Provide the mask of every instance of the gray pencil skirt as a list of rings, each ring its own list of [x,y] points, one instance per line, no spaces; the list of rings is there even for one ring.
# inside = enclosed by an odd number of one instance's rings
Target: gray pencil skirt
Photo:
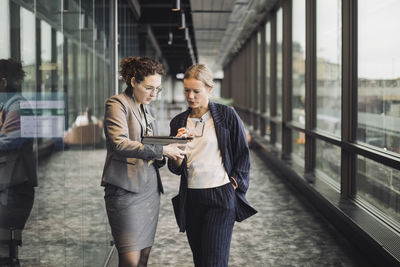
[[[153,245],[158,220],[160,204],[160,194],[157,185],[157,177],[154,175],[148,182],[143,191],[136,193],[131,192],[109,184],[105,185],[105,201],[108,218],[115,244],[120,255],[131,251],[137,251]]]

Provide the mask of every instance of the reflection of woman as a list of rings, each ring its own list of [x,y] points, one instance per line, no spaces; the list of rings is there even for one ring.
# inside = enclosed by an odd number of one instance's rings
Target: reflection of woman
[[[170,123],[171,135],[178,136],[183,134],[194,135],[194,140],[188,143],[186,147],[186,158],[168,161],[168,167],[172,172],[181,176],[181,183],[178,196],[173,199],[174,208],[179,226],[182,232],[186,230],[187,236],[193,255],[195,266],[219,267],[228,265],[230,243],[235,219],[241,221],[257,212],[247,204],[245,196],[249,183],[249,151],[244,129],[239,117],[233,109],[226,106],[210,102],[209,97],[213,88],[212,73],[204,64],[197,64],[190,67],[184,75],[184,93],[189,106],[188,110],[176,116]]]
[[[20,108],[21,102],[26,100],[21,95],[21,85],[25,74],[23,70],[20,62],[12,59],[0,59],[0,228],[8,228],[23,229],[32,209],[34,198],[34,187],[37,186],[36,167],[36,162],[33,150],[33,140],[30,138],[23,138],[21,132],[21,115]]]
[[[104,124],[107,148],[107,155],[102,178],[102,184],[105,188],[105,200],[107,213],[113,236],[119,255],[119,266],[146,266],[151,248],[153,244],[159,213],[160,195],[163,191],[158,168],[165,164],[164,156],[174,158],[183,157],[184,151],[180,150],[176,143],[166,146],[141,144],[142,136],[157,134],[156,124],[148,104],[156,97],[161,88],[161,75],[165,74],[161,64],[147,57],[128,57],[121,61],[121,74],[127,85],[127,89],[122,93],[107,99]]]

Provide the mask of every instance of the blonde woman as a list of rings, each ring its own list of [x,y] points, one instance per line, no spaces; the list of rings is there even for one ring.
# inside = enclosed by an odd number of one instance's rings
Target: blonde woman
[[[213,89],[213,75],[205,64],[195,64],[188,69],[184,76],[184,92],[189,109],[173,118],[170,124],[171,136],[191,135],[195,138],[186,145],[186,156],[183,158],[168,160],[168,167],[172,172],[181,176],[181,182],[178,196],[173,199],[175,213],[181,233],[185,231],[193,254],[193,259],[196,267],[219,267],[228,266],[229,252],[234,222],[244,220],[257,212],[246,201],[245,194],[249,185],[249,170],[250,166],[249,151],[244,128],[239,117],[232,108],[210,101],[210,95]]]

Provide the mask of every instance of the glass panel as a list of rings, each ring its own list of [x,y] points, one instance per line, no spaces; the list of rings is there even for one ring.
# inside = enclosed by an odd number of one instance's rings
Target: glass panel
[[[266,88],[265,86],[266,94],[266,104],[265,102],[267,116],[270,115],[270,81],[271,73],[270,75],[271,69],[270,53],[271,43],[271,27],[270,22],[267,22],[265,28],[266,41],[265,54],[266,60],[265,58],[266,64]]]
[[[317,177],[322,177],[333,181],[340,185],[340,176],[341,170],[340,166],[341,156],[341,152],[340,148],[329,143],[317,139],[316,144],[316,173]]]
[[[300,123],[304,125],[305,123],[305,51],[306,47],[305,40],[306,33],[305,24],[305,0],[297,0],[293,2],[293,10],[292,37],[293,41],[292,46],[292,80],[293,88],[292,105],[293,111],[292,116],[292,120]]]
[[[139,27],[131,8],[131,3],[126,0],[120,0],[118,4],[118,19],[119,44],[118,50],[119,60],[129,56],[139,56],[142,52],[142,56],[146,55],[150,57],[155,59],[156,53],[148,39],[143,33],[141,38],[146,38],[146,41],[141,43],[141,51],[139,51],[139,42],[137,41],[139,37]],[[126,86],[125,82],[121,79],[119,79],[119,92],[125,90]]]
[[[283,84],[282,80],[283,76],[283,21],[282,8],[280,8],[277,13],[276,17],[277,21],[277,51],[276,55],[277,59],[276,68],[277,73],[276,86],[276,90],[277,100],[276,98],[277,115],[280,119],[282,116],[282,90]]]
[[[41,71],[42,75],[41,83],[40,87],[40,91],[45,92],[51,91],[52,67],[52,42],[51,44],[52,38],[52,30],[50,25],[46,21],[41,21],[40,24],[41,30],[40,28],[41,36],[41,64],[38,69]]]
[[[257,55],[256,53],[257,61],[257,81],[256,90],[257,88],[256,95],[257,107],[257,111],[261,112],[261,99],[262,101],[261,94],[261,52],[261,33],[259,30],[257,33]]]
[[[305,135],[303,132],[292,130],[292,156],[295,160],[297,162],[302,166],[304,166],[305,150],[305,141],[306,143]]]
[[[57,30],[56,37],[56,44],[57,56],[56,67],[57,73],[56,71],[57,85],[57,91],[61,91],[60,92],[64,91],[64,85],[63,87],[64,77],[63,73],[64,67],[63,63],[64,61],[64,37],[62,33],[58,31]]]
[[[0,16],[1,20],[0,27],[0,60],[1,58],[5,59],[10,57],[10,26],[9,1],[7,0],[4,0],[0,1]]]
[[[357,139],[362,142],[393,152],[400,153],[400,40],[400,36],[392,33],[399,31],[400,27],[398,22],[400,10],[400,2],[396,1],[383,0],[378,3],[375,1],[368,0],[359,2],[358,9],[358,101],[358,126]],[[379,21],[379,25],[373,22]]]
[[[11,2],[3,0],[0,4],[0,57],[8,57],[12,48],[12,54],[21,55],[22,68],[25,73],[24,82],[18,77],[6,76],[9,85],[17,85],[21,84],[22,94],[7,91],[15,88],[9,86],[5,89],[8,94],[0,93],[0,110],[3,115],[4,99],[7,111],[12,110],[13,118],[19,120],[12,132],[4,128],[4,124],[0,120],[0,155],[25,155],[10,175],[10,183],[4,183],[4,176],[0,180],[0,228],[4,229],[15,228],[22,233],[22,245],[18,251],[21,266],[103,266],[110,249],[109,243],[112,239],[104,205],[104,190],[99,185],[106,152],[102,135],[101,117],[104,113],[104,100],[111,95],[106,73],[110,73],[107,43],[109,1],[104,0],[80,1],[20,0]],[[91,107],[93,111],[92,123],[84,123],[80,129],[76,122],[78,118],[89,118],[84,112],[86,107]],[[8,11],[20,13],[20,21],[10,26]],[[0,241],[0,259],[8,252],[9,247]],[[19,43],[3,44],[10,42],[9,34],[12,26],[15,30],[12,41]],[[4,205],[5,193],[9,199],[15,200]],[[3,137],[10,133],[14,135],[6,140]],[[13,73],[19,73],[21,69],[18,65]],[[20,181],[21,178],[29,177],[29,182]],[[60,10],[66,2],[66,10]],[[13,202],[24,205],[12,206]],[[4,69],[1,60],[0,72]],[[99,31],[95,36],[94,27]]]
[[[400,171],[375,162],[359,155],[357,158],[357,178],[356,182],[357,188],[357,195],[361,197],[371,204],[396,220],[396,221],[400,222]]]
[[[36,23],[34,14],[30,11],[24,8],[20,7],[20,20],[21,26],[20,30],[21,34],[21,60],[23,64],[23,68],[26,74],[25,77],[22,90],[25,91],[36,92],[36,46],[31,44],[36,44],[36,31],[35,27]]]
[[[281,149],[282,141],[282,127],[281,123],[274,124],[276,125],[276,143],[275,143],[278,148]]]
[[[316,2],[317,6],[317,68],[316,72],[317,76],[317,129],[325,131],[336,136],[340,136],[341,112],[341,48],[342,44],[341,35],[341,0],[325,0]]]

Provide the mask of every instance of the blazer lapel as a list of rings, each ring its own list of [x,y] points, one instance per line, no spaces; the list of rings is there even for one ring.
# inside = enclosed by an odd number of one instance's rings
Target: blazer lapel
[[[130,108],[132,112],[141,126],[142,129],[141,130],[142,134],[146,126],[142,123],[141,115],[139,113],[139,108],[136,102],[133,97],[129,96],[125,93],[124,94],[126,98]]]
[[[223,123],[224,119],[223,115],[218,110],[216,104],[210,101],[209,104],[209,109],[211,113],[213,119],[219,148],[221,152],[222,160],[225,167],[225,169],[227,165],[225,161],[227,160],[225,155],[227,144],[226,145],[227,139],[228,141],[227,135],[229,135],[229,131],[225,128]],[[230,175],[230,174],[227,169],[228,175]]]
[[[216,131],[217,138],[220,144],[221,145],[223,144],[221,143],[220,143],[221,131],[223,131],[223,123],[222,125],[223,119],[222,114],[219,113],[215,104],[216,103],[214,103],[210,101],[209,104],[209,109],[211,113],[214,122],[214,126]]]

